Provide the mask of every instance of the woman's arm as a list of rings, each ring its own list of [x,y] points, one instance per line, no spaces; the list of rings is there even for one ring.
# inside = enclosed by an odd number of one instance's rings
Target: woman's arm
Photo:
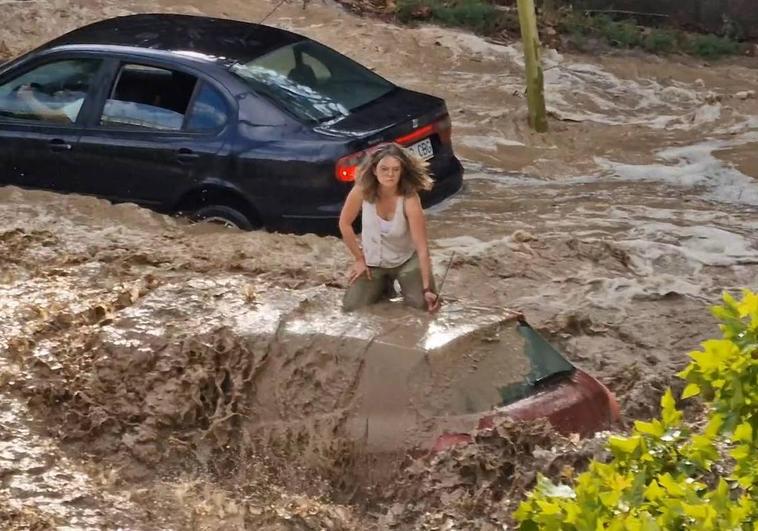
[[[355,259],[360,260],[364,259],[357,237],[353,228],[353,223],[361,209],[362,203],[362,191],[355,185],[348,195],[341,211],[339,221],[339,229],[345,244]]]
[[[412,240],[418,256],[424,290],[432,288],[432,275],[431,264],[428,247],[426,224],[422,206],[418,194],[413,194],[412,196],[405,199],[405,210],[409,225]]]
[[[339,227],[343,241],[354,258],[355,263],[349,274],[349,282],[352,283],[365,272],[367,277],[371,279],[371,274],[366,264],[364,256],[356,234],[353,228],[353,223],[362,207],[363,195],[361,189],[355,185],[348,195],[341,211],[339,221]]]

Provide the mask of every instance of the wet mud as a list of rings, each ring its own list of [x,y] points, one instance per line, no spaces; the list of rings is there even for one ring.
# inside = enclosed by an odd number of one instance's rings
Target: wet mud
[[[526,126],[521,52],[518,43],[493,43],[462,32],[426,26],[413,29],[357,18],[325,3],[285,3],[266,22],[298,31],[336,48],[402,85],[445,97],[454,121],[454,146],[467,167],[463,192],[429,211],[430,248],[438,274],[451,264],[442,295],[450,302],[436,320],[391,305],[343,318],[336,310],[349,258],[337,238],[241,232],[183,222],[129,205],[113,205],[97,199],[0,187],[0,522],[9,529],[371,529],[500,528],[538,470],[555,478],[570,477],[601,452],[602,439],[562,438],[542,424],[503,424],[473,434],[476,444],[421,458],[400,450],[369,458],[350,415],[364,407],[360,374],[368,368],[356,354],[393,325],[435,325],[440,339],[446,328],[503,307],[517,308],[575,364],[598,377],[617,394],[626,423],[655,414],[659,397],[699,341],[719,333],[707,310],[723,290],[758,289],[758,169],[753,148],[758,141],[758,100],[749,94],[758,81],[755,58],[740,58],[709,65],[690,59],[627,54],[597,57],[544,53],[550,133],[536,136]],[[262,20],[274,5],[233,1],[195,2],[15,2],[3,6],[0,55],[9,57],[90,20],[132,12],[169,11]],[[440,382],[418,375],[420,394],[441,399],[423,407],[415,396],[397,406],[416,420],[443,403],[454,408],[455,396],[442,399]],[[427,430],[393,431],[389,448],[428,444],[438,426],[429,421]],[[393,398],[389,378],[374,401],[389,408]],[[466,372],[468,360],[440,365],[447,376]]]

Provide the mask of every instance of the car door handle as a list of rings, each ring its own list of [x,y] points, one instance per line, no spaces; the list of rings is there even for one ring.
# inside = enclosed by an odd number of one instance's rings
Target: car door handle
[[[182,148],[178,150],[176,157],[180,163],[190,163],[195,161],[200,155],[190,149]]]
[[[69,151],[72,149],[72,145],[68,143],[61,139],[53,139],[49,142],[49,146],[52,151],[62,152],[63,151]]]

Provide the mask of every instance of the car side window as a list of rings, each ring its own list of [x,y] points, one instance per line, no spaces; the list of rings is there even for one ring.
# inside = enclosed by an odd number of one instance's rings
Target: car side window
[[[76,122],[88,92],[102,62],[98,59],[82,58],[56,61],[44,64],[0,85],[0,116],[26,121],[47,122],[66,124],[72,124]]]
[[[121,67],[109,97],[105,103],[100,121],[101,125],[121,128],[175,131],[181,130],[197,79],[193,76],[181,72],[155,67],[133,64],[126,64]]]
[[[207,131],[219,129],[227,123],[227,106],[223,97],[216,89],[207,83],[203,83],[200,88],[195,98],[192,109],[190,112],[187,124],[187,129],[191,131]]]

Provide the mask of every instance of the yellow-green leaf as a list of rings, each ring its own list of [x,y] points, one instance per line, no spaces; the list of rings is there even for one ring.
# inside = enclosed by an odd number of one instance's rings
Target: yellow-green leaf
[[[758,314],[758,294],[745,290],[743,293],[743,298],[737,305],[737,309],[739,313],[740,317],[754,316]]]
[[[632,454],[639,447],[640,441],[640,437],[638,436],[625,437],[615,436],[611,436],[608,440],[609,447],[612,450],[622,454]]]
[[[602,493],[599,497],[601,502],[605,507],[610,508],[615,508],[619,501],[621,496],[621,492],[614,491]]]
[[[678,424],[681,418],[681,412],[677,411],[675,405],[675,400],[672,392],[670,388],[668,388],[661,399],[661,404],[662,410],[661,414],[664,425],[670,427]]]
[[[692,364],[687,365],[682,371],[676,373],[676,376],[686,380],[689,375],[693,370],[695,366]],[[691,358],[692,351],[691,353],[689,353]]]
[[[685,514],[690,517],[697,520],[701,520],[705,518],[707,513],[706,507],[703,505],[695,505],[684,503],[683,502],[682,507]]]
[[[695,383],[689,383],[684,389],[681,396],[682,399],[686,399],[700,394],[700,386]]]
[[[536,500],[536,502],[539,507],[544,515],[555,515],[561,512],[560,506],[556,503],[551,502],[543,500]]]
[[[646,489],[644,493],[645,498],[653,502],[665,495],[665,491],[664,491],[656,480],[652,480]]]
[[[711,417],[706,426],[704,430],[704,435],[712,439],[716,437],[719,433],[724,423],[724,419],[722,415],[718,413],[714,413]]]
[[[661,486],[672,496],[678,497],[684,495],[684,490],[680,484],[676,482],[672,476],[668,473],[659,476],[658,480]]]
[[[739,461],[746,459],[750,455],[751,451],[751,447],[748,445],[738,445],[728,453],[736,460]]]
[[[753,436],[752,431],[752,427],[749,422],[744,422],[736,427],[732,439],[736,441],[748,443],[752,442]]]
[[[519,505],[518,509],[514,512],[514,516],[516,520],[520,522],[526,520],[530,518],[533,512],[533,507],[531,501],[525,500]]]
[[[635,429],[638,433],[649,435],[659,438],[666,432],[659,420],[654,420],[650,422],[640,421],[635,421],[634,425]]]
[[[732,295],[725,291],[724,291],[722,295],[722,298],[726,306],[730,306],[735,307],[737,304],[737,302]]]
[[[578,521],[578,517],[581,515],[581,511],[579,507],[578,507],[576,503],[570,503],[565,506],[565,513],[564,522],[570,524],[574,524]]]

